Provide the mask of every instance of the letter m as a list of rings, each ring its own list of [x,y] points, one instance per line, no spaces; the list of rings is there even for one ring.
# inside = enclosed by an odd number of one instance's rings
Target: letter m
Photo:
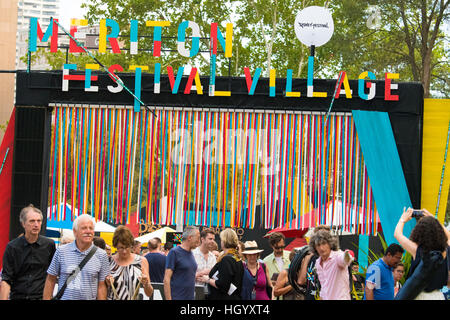
[[[58,26],[55,18],[52,22],[52,25],[49,25],[45,33],[43,33],[40,25],[37,18],[33,17],[30,20],[29,44],[29,51],[34,52],[37,50],[37,39],[39,38],[40,41],[44,42],[48,41],[49,37],[51,37],[51,42],[50,46],[51,52],[57,52],[58,46]]]

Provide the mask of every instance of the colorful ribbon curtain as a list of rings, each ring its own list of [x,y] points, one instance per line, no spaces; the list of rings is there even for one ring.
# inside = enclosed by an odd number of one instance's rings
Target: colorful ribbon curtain
[[[47,219],[64,219],[66,213],[59,209],[72,205],[72,219],[81,213],[90,213],[98,220],[119,224],[131,223],[130,218],[137,211],[135,223],[150,222],[164,225],[187,224],[254,228],[257,215],[265,229],[288,225],[294,228],[304,228],[321,224],[336,226],[345,231],[363,234],[376,234],[378,218],[369,179],[351,114],[331,114],[325,124],[325,113],[257,111],[209,109],[153,108],[156,116],[144,109],[136,114],[131,107],[117,106],[57,106],[53,108],[49,192],[50,211]]]

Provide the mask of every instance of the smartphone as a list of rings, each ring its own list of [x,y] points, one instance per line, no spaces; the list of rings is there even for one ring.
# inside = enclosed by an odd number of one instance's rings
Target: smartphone
[[[420,218],[424,216],[423,210],[419,209],[413,209],[412,215],[410,215],[414,218]]]

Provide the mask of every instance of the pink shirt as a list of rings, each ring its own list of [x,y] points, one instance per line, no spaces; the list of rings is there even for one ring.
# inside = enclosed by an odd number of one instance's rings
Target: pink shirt
[[[322,300],[350,300],[349,274],[348,267],[352,260],[351,258],[348,264],[345,263],[344,258],[345,253],[340,250],[338,251],[331,251],[330,255],[327,260],[322,262],[322,258],[317,259],[316,264],[315,264],[319,280],[321,285],[320,296]]]

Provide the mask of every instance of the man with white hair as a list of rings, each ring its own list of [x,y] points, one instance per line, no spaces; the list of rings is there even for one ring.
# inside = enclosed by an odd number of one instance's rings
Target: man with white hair
[[[73,221],[73,232],[75,237],[75,241],[57,249],[49,268],[44,290],[44,300],[51,300],[56,281],[58,281],[58,289],[65,287],[64,293],[60,296],[60,300],[106,300],[107,290],[105,279],[110,272],[108,258],[106,252],[102,249],[96,247],[93,242],[95,223],[91,216],[86,214],[82,214]],[[73,271],[77,269],[85,257],[90,254],[91,250],[94,250],[91,257],[84,266],[75,276],[71,275]]]

